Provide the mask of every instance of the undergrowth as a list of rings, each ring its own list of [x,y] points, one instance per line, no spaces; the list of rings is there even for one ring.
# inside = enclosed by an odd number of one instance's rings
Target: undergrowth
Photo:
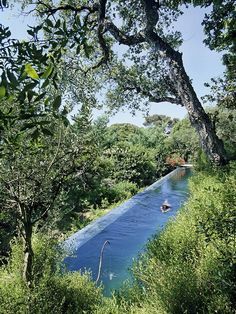
[[[190,196],[188,201],[180,211],[176,218],[169,222],[165,229],[148,242],[145,253],[141,255],[133,266],[134,282],[129,286],[124,286],[119,293],[110,298],[106,298],[102,296],[101,288],[95,286],[90,280],[88,275],[81,276],[80,273],[70,273],[62,274],[61,269],[55,261],[59,259],[58,252],[52,248],[47,239],[34,239],[35,256],[34,271],[34,286],[31,290],[27,289],[21,279],[22,249],[20,244],[15,244],[9,264],[0,269],[0,313],[59,313],[77,313],[118,314],[125,313],[142,314],[215,313],[231,314],[236,312],[236,232],[236,195],[235,191],[236,181],[236,164],[231,164],[231,166],[217,171],[198,172],[190,181]]]

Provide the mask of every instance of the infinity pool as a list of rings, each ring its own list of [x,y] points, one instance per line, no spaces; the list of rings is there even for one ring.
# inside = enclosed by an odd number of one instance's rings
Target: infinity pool
[[[123,204],[76,233],[66,240],[64,244],[70,254],[65,260],[66,268],[70,271],[87,270],[91,271],[92,278],[96,281],[99,270],[99,265],[102,248],[105,243],[100,271],[99,281],[104,285],[104,295],[110,295],[113,290],[119,288],[126,279],[130,277],[129,269],[133,261],[144,248],[149,238],[162,229],[170,218],[176,215],[177,211],[188,198],[188,179],[191,174],[191,170],[187,168],[178,168],[140,193],[139,193]],[[161,213],[160,206],[166,198],[172,206],[171,210],[165,213]]]

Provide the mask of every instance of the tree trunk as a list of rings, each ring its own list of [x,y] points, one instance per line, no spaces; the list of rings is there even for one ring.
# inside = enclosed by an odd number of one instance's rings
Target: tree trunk
[[[192,126],[194,127],[199,135],[202,148],[212,162],[216,165],[224,165],[227,161],[226,155],[223,144],[216,134],[213,124],[204,110],[196,94],[189,78],[185,71],[182,59],[182,54],[172,48],[168,43],[164,41],[152,30],[148,29],[146,33],[146,40],[150,43],[157,54],[167,62],[170,72],[170,78],[178,96],[187,110]]]
[[[204,110],[194,90],[189,78],[186,73],[183,65],[182,58],[182,54],[176,52],[174,58],[169,60],[170,73],[170,77],[175,88],[183,104],[188,112],[189,118],[192,125],[196,130],[199,135],[202,148],[212,162],[217,165],[224,165],[227,161],[223,143],[217,136],[213,125],[209,117]]]
[[[23,278],[26,283],[28,287],[32,287],[32,281],[33,273],[32,275],[33,269],[33,259],[34,255],[32,247],[32,226],[31,222],[26,222],[24,225],[24,234],[23,239],[24,249],[23,247],[24,252],[24,256],[23,273]]]

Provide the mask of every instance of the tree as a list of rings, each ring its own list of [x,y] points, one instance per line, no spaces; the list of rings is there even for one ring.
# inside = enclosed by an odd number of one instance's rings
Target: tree
[[[178,121],[178,119],[177,118],[173,118],[173,119],[167,116],[155,114],[150,116],[145,116],[145,122],[142,124],[145,126],[149,126],[147,127],[154,126],[158,126],[163,129],[166,134],[169,134],[174,126]]]
[[[57,200],[69,179],[74,176],[80,176],[84,171],[86,166],[79,158],[84,148],[78,138],[71,130],[69,126],[65,127],[62,119],[55,118],[52,114],[47,114],[47,121],[43,118],[37,117],[37,122],[35,117],[27,120],[27,124],[21,120],[13,121],[8,121],[3,130],[1,136],[1,156],[0,163],[1,203],[3,211],[13,213],[16,220],[17,232],[23,240],[24,254],[23,277],[26,283],[31,286],[33,277],[32,270],[34,253],[32,247],[32,238],[33,234],[36,230],[50,225],[63,216],[56,204]],[[8,111],[8,104],[1,101],[1,108],[2,112]],[[15,103],[13,115],[18,116],[19,107]]]
[[[142,140],[143,135],[142,131],[138,126],[128,123],[120,123],[118,124],[114,124],[107,128],[106,133],[106,144],[105,142],[106,147],[111,147],[123,143],[127,145],[134,144],[139,144]]]
[[[39,115],[42,117],[43,112],[42,107],[42,99],[45,99],[44,108],[46,107],[55,100],[46,96],[46,92],[45,88],[49,85],[49,80],[55,84],[57,75],[55,68],[58,60],[57,57],[58,50],[57,49],[51,54],[49,54],[48,47],[43,40],[39,41],[37,37],[38,32],[42,29],[42,25],[29,30],[28,33],[33,37],[32,41],[20,41],[12,38],[10,29],[1,24],[0,27],[0,49],[1,53],[0,62],[0,99],[8,99],[9,110],[4,113],[1,113],[1,119],[12,119],[11,110],[12,112],[11,106],[13,98],[21,109],[18,113],[20,119],[32,118],[34,116]],[[55,107],[59,108],[60,103],[59,94],[57,100],[54,104]]]
[[[232,107],[227,108],[221,104],[219,104],[213,108],[208,108],[208,114],[212,117],[212,121],[214,121],[215,126],[218,137],[223,140],[228,156],[231,156],[231,159],[235,159],[236,151],[235,149],[236,145],[236,110]]]
[[[35,8],[44,22],[41,26],[49,40],[48,45],[58,51],[58,47],[63,48],[63,52],[58,52],[59,57],[65,54],[66,47],[70,55],[79,54],[82,59],[81,66],[87,74],[90,69],[95,71],[110,61],[114,54],[113,43],[117,42],[128,47],[128,53],[131,57],[131,66],[126,70],[126,64],[115,66],[115,73],[109,72],[110,81],[117,75],[118,82],[125,81],[118,87],[128,99],[135,94],[141,99],[157,102],[167,101],[185,106],[188,112],[191,123],[199,134],[202,146],[211,160],[217,164],[223,164],[227,161],[222,143],[217,136],[210,120],[199,100],[184,69],[182,58],[182,54],[177,51],[181,41],[180,33],[171,31],[172,22],[176,19],[179,13],[180,1],[172,1],[162,2],[153,0],[133,1],[113,1],[101,0],[97,1],[68,2],[63,1],[58,3],[43,1],[38,1]],[[215,1],[197,1],[193,4],[207,6]],[[120,29],[115,24],[115,16],[119,17]],[[134,109],[139,107],[139,103],[135,103]],[[120,92],[121,101],[125,99]],[[22,1],[28,3],[35,4],[30,1]],[[189,0],[181,3],[189,4]],[[73,57],[64,59],[71,61]],[[143,70],[146,66],[147,71]]]
[[[211,80],[211,84],[205,84],[206,86],[211,88],[210,93],[204,97],[204,100],[215,104],[214,108],[208,108],[208,112],[215,127],[217,134],[223,141],[228,155],[230,159],[235,159],[235,112],[236,96],[235,92],[236,82],[236,44],[235,40],[236,30],[235,14],[236,10],[235,1],[231,0],[213,1],[212,11],[206,15],[202,23],[205,31],[206,37],[204,41],[206,45],[208,45],[210,49],[223,52],[223,62],[226,66],[226,70],[223,77]]]
[[[111,177],[117,181],[128,181],[134,183],[136,183],[138,187],[146,186],[154,181],[156,177],[156,171],[155,158],[154,151],[150,149],[148,151],[143,145],[135,145],[130,142],[119,142],[109,149],[105,150],[105,155],[110,157],[114,164],[112,171]]]
[[[179,13],[178,7],[179,1],[171,1],[163,2],[151,0],[135,1],[115,1],[99,0],[101,1],[72,2],[56,4],[39,1],[37,9],[41,17],[46,16],[46,21],[52,27],[45,30],[51,35],[55,33],[55,28],[59,23],[59,17],[64,19],[64,37],[70,37],[70,43],[75,35],[85,30],[86,35],[80,43],[82,52],[81,56],[89,57],[90,61],[84,63],[89,68],[96,69],[110,61],[114,42],[127,46],[128,52],[132,57],[134,65],[125,72],[124,65],[122,70],[127,76],[121,75],[124,82],[120,88],[129,99],[128,95],[135,93],[142,98],[157,102],[167,101],[185,106],[188,112],[191,123],[198,133],[204,150],[212,161],[216,164],[223,164],[227,161],[222,143],[217,136],[209,117],[205,112],[192,86],[191,81],[186,73],[183,63],[182,54],[178,51],[178,47],[181,42],[180,34],[171,32],[170,28],[171,24],[177,17]],[[120,29],[115,24],[114,14],[119,17]],[[141,70],[146,65],[150,72],[146,71],[140,76]],[[65,29],[70,25],[74,25],[77,20],[77,27]],[[119,65],[117,78],[122,74]],[[145,63],[138,61],[143,55]],[[97,59],[96,63],[90,62]]]
[[[224,51],[223,62],[226,66],[227,70],[226,74],[228,79],[235,81],[236,77],[235,69],[236,65],[236,42],[235,44],[236,29],[235,14],[236,10],[235,1],[233,0],[225,0],[221,1],[210,1],[208,5],[212,2],[212,9],[210,13],[206,15],[202,23],[205,31],[206,37],[204,41],[212,50],[220,51]]]
[[[169,136],[166,141],[166,146],[169,147],[169,150],[171,154],[176,154],[178,155],[186,161],[190,161],[195,159],[197,154],[198,153],[200,148],[196,132],[195,131],[191,126],[190,121],[186,118],[175,124]]]

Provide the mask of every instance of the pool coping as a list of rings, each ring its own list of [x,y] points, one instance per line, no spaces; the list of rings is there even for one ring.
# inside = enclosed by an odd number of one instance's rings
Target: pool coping
[[[109,225],[114,222],[122,215],[129,210],[130,206],[134,205],[137,198],[149,191],[153,190],[157,188],[162,185],[164,181],[173,176],[180,168],[178,167],[143,190],[143,191],[139,192],[129,199],[120,205],[114,208],[102,217],[98,218],[89,224],[72,235],[63,242],[63,247],[68,253],[68,251],[72,253],[91,239],[103,230]]]

